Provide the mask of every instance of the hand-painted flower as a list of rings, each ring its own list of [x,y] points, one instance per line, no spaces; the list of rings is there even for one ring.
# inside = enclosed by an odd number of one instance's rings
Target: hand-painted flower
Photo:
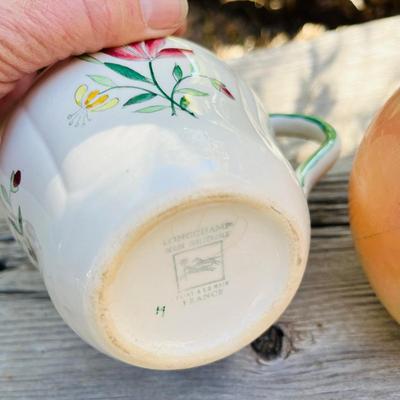
[[[105,94],[101,94],[99,90],[94,90],[87,94],[88,90],[87,85],[80,85],[75,93],[75,101],[78,106],[86,109],[93,112],[103,111],[111,108],[118,104],[119,100],[116,98],[109,100],[109,96]]]
[[[21,183],[22,175],[20,170],[16,170],[18,171],[13,172],[12,177],[12,187],[13,189],[17,189]]]
[[[189,54],[193,54],[193,51],[189,49],[169,48],[161,49],[165,44],[165,39],[152,39],[141,42],[133,43],[123,47],[111,48],[103,50],[103,52],[114,57],[129,60],[139,60],[141,61],[152,60],[156,58],[171,57],[181,57]]]
[[[210,78],[211,83],[217,90],[225,95],[230,98],[234,100],[235,100],[235,97],[233,95],[223,82],[213,78]]]
[[[99,90],[94,90],[88,93],[88,86],[82,83],[75,92],[75,103],[80,107],[75,113],[68,115],[69,125],[73,125],[75,122],[75,126],[85,125],[85,123],[89,120],[88,113],[91,112],[98,112],[107,110],[112,108],[116,106],[119,102],[118,98],[109,99],[108,95],[100,92]]]

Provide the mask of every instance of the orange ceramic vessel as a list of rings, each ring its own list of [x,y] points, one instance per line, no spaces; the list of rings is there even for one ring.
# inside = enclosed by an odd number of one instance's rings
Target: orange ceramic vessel
[[[350,218],[354,239],[366,273],[374,290],[393,317],[400,323],[400,89],[388,101],[372,122],[360,147],[355,159],[350,181]]]

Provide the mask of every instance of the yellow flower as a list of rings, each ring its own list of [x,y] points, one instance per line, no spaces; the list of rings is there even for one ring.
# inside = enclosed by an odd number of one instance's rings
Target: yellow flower
[[[87,121],[90,121],[89,116],[89,112],[98,112],[108,110],[116,106],[119,102],[119,98],[114,98],[110,99],[109,95],[105,94],[99,90],[95,90],[88,92],[88,86],[82,83],[75,92],[75,102],[79,108],[76,112],[68,116],[69,125],[75,124],[75,126],[85,125]]]

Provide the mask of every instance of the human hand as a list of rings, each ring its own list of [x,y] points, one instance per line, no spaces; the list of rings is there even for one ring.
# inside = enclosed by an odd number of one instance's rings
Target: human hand
[[[188,8],[187,0],[0,0],[0,120],[31,85],[38,70],[70,56],[89,52],[95,52],[103,48],[123,45],[132,42],[169,35],[183,29]]]

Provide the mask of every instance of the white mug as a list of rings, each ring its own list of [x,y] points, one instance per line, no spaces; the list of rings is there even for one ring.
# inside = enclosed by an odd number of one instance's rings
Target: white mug
[[[41,272],[54,305],[68,325],[87,342],[104,353],[130,364],[155,369],[180,369],[202,365],[229,355],[251,342],[271,325],[286,309],[301,282],[309,253],[310,223],[306,195],[318,178],[333,164],[340,151],[335,130],[318,118],[299,115],[267,115],[254,94],[227,66],[202,47],[181,39],[169,38],[148,41],[67,60],[48,69],[39,79],[5,124],[0,157],[1,196],[11,228]],[[321,147],[294,172],[274,141],[274,135],[294,136],[321,141]]]

